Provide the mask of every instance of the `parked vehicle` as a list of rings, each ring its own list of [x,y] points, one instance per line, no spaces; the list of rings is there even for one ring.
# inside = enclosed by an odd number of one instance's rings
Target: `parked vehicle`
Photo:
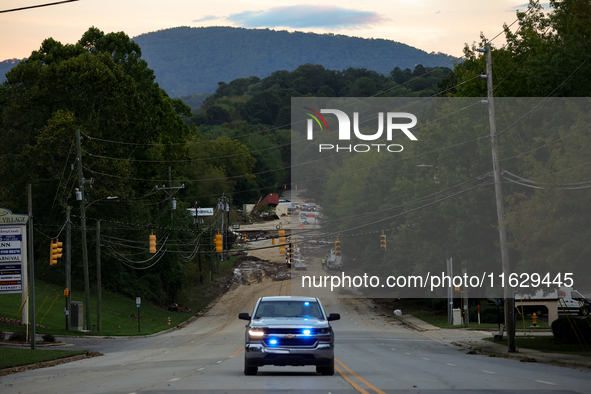
[[[290,365],[294,366],[315,365],[317,372],[323,375],[334,375],[334,333],[329,322],[341,319],[338,313],[326,314],[321,303],[317,298],[305,297],[263,297],[258,300],[251,317],[248,313],[239,313],[239,319],[249,321],[245,334],[245,346],[244,375],[256,375],[259,367],[267,365],[283,366]]]
[[[591,301],[585,297],[578,291],[570,287],[563,287],[544,294],[544,290],[539,290],[532,294],[516,294],[515,302],[516,307],[520,308],[520,301],[543,300],[559,299],[558,310],[558,315],[564,315],[567,313],[575,315],[584,315],[584,308],[591,312]],[[533,305],[524,305],[524,311],[527,315],[535,312],[538,317],[544,316],[547,312],[545,307]]]
[[[300,212],[299,217],[299,223],[302,224],[319,224],[321,220],[321,214],[318,212]]]
[[[307,270],[307,265],[305,260],[300,258],[295,257],[294,260],[293,265],[295,270]]]
[[[331,251],[326,257],[326,266],[327,270],[339,269],[343,270],[343,265],[342,256],[338,256],[335,254],[335,250],[331,250]]]

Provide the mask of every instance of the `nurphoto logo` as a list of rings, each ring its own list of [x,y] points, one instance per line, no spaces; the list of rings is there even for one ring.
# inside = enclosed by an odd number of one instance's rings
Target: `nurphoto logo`
[[[418,141],[415,136],[409,129],[417,125],[417,120],[416,116],[410,113],[400,112],[387,112],[385,115],[382,111],[377,114],[378,128],[376,132],[372,134],[363,134],[359,128],[359,112],[353,112],[353,129],[354,137],[362,141],[375,141],[381,139],[384,132],[384,123],[386,123],[386,141],[392,141],[395,131],[400,131],[412,141]],[[314,120],[322,132],[325,128],[328,133],[328,126],[326,120],[322,114],[330,114],[336,116],[338,123],[338,137],[339,141],[351,141],[352,137],[351,132],[351,121],[349,117],[345,112],[335,109],[320,109],[320,112],[308,107],[303,108],[311,112],[304,112],[312,118],[307,120],[307,140],[313,140],[314,134]],[[403,146],[399,144],[393,144],[373,143],[371,144],[340,145],[338,144],[319,144],[319,152],[326,150],[357,152],[363,153],[375,149],[379,152],[381,148],[390,152],[402,152]],[[402,123],[398,122],[402,119],[410,120],[410,122]]]

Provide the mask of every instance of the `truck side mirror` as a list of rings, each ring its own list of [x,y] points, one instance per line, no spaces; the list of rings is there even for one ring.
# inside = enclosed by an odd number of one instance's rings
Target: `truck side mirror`
[[[340,314],[338,313],[330,313],[327,319],[329,321],[341,320],[340,319]]]
[[[239,313],[239,314],[238,318],[242,320],[246,320],[249,321],[251,320],[251,316],[248,313],[244,312],[243,313]]]

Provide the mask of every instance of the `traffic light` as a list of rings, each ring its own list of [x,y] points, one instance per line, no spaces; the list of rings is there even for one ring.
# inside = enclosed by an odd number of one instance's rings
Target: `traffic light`
[[[157,249],[156,248],[156,235],[153,234],[153,230],[152,233],[149,237],[149,249],[150,253],[156,253]]]
[[[286,254],[285,241],[285,230],[281,229],[279,231],[279,253],[282,254]]]
[[[340,245],[340,241],[338,236],[337,235],[337,240],[335,242],[335,256],[340,256],[341,254]]]
[[[382,235],[380,237],[380,248],[384,248],[382,249],[386,250],[386,235],[384,234],[384,230],[382,230]]]
[[[289,262],[292,263],[293,263],[294,253],[293,245],[290,243],[288,246],[288,252],[289,250],[288,256]]]
[[[243,242],[247,242],[247,237],[245,233],[243,236]]]
[[[51,240],[50,249],[50,265],[55,265],[57,264],[57,260],[58,258],[62,258],[62,248],[61,248],[63,244],[57,239],[56,240],[56,241]]]
[[[219,233],[215,235],[215,242],[216,252],[219,253],[223,253],[223,247],[222,242],[223,244],[222,238],[222,234]]]

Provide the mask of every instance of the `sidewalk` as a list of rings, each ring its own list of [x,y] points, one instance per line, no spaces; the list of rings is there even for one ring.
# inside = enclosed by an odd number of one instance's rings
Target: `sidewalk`
[[[438,338],[442,340],[447,339],[451,336],[457,337],[462,339],[453,340],[451,343],[464,348],[468,350],[468,354],[479,354],[518,360],[522,362],[533,362],[544,363],[573,368],[580,368],[591,369],[591,358],[583,356],[567,354],[553,353],[547,353],[535,350],[519,348],[517,353],[508,353],[506,345],[501,344],[483,339],[488,337],[492,338],[492,332],[479,331],[481,338],[473,338],[476,331],[462,328],[456,329],[442,329],[410,315],[393,316],[402,323],[414,330],[422,332],[428,332],[429,336]],[[541,335],[552,335],[546,331],[535,333]]]

